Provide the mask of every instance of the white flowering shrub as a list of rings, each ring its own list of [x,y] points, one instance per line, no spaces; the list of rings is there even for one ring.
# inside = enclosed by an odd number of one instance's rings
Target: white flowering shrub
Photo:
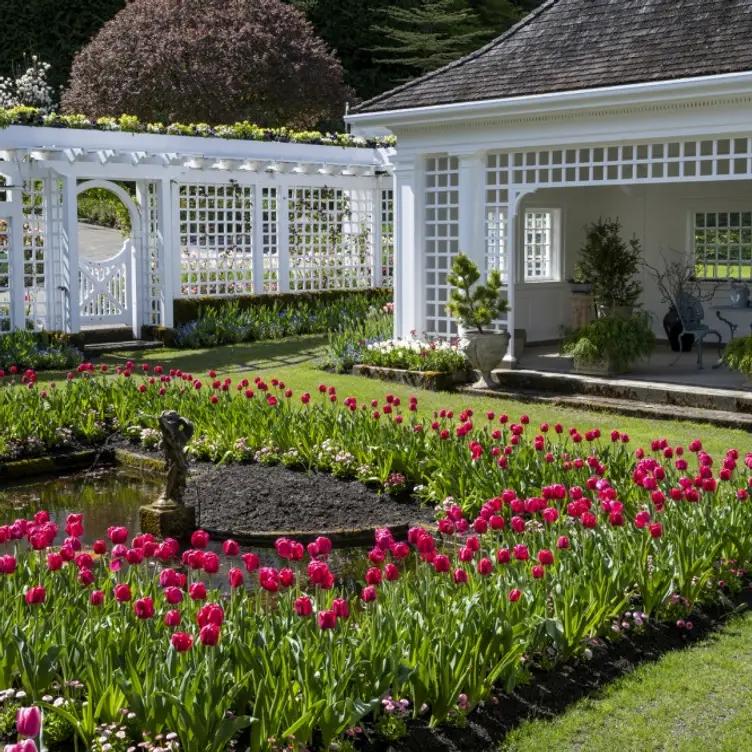
[[[8,109],[14,107],[25,106],[38,108],[43,114],[49,113],[53,107],[53,89],[46,79],[51,66],[47,63],[39,60],[37,56],[31,56],[31,64],[23,74],[16,79],[0,77],[0,108]]]

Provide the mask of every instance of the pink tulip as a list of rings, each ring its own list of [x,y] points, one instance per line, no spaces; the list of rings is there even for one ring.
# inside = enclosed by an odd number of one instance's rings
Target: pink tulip
[[[180,611],[176,610],[169,610],[164,614],[163,621],[164,625],[168,627],[175,627],[179,625],[181,620],[181,615]]]
[[[208,545],[210,537],[206,531],[200,529],[193,532],[191,536],[190,542],[192,547],[198,549],[204,549]]]
[[[18,734],[24,737],[37,737],[41,729],[41,712],[38,706],[32,706],[18,709],[16,716],[16,727]]]
[[[304,595],[297,598],[294,602],[294,610],[299,617],[307,617],[312,615],[313,611],[313,605],[311,600],[308,596]]]
[[[134,612],[137,617],[142,620],[147,620],[153,618],[155,611],[153,601],[153,599],[149,597],[143,597],[135,601],[133,605]]]
[[[236,589],[242,587],[244,578],[242,570],[238,568],[230,568],[228,572],[228,582],[231,588]]]
[[[239,545],[236,541],[231,539],[228,539],[223,542],[222,549],[224,554],[229,557],[233,557],[238,555],[240,549]]]
[[[323,630],[326,629],[334,629],[336,626],[337,615],[334,610],[327,610],[323,611],[319,611],[317,619],[319,628]]]
[[[183,632],[176,632],[171,636],[170,643],[177,652],[186,652],[191,649],[194,640],[190,634]]]
[[[117,602],[121,603],[130,601],[132,597],[130,586],[126,583],[120,583],[114,587],[113,592],[115,598]]]
[[[218,644],[220,636],[220,627],[215,624],[209,623],[201,628],[199,634],[199,638],[202,644],[208,647],[215,646]]]
[[[205,600],[207,596],[207,590],[206,585],[202,582],[195,582],[190,585],[189,590],[189,596],[192,600],[197,601]]]

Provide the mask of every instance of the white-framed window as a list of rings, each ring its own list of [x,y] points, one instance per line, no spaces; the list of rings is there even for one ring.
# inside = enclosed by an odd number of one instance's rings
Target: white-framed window
[[[693,212],[693,232],[696,273],[697,279],[727,280],[732,279],[752,280],[752,211],[712,211],[712,212]]]
[[[524,216],[523,247],[523,277],[525,282],[543,282],[560,281],[560,209],[525,209]]]

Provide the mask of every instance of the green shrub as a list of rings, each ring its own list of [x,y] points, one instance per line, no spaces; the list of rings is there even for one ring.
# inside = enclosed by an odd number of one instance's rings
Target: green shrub
[[[575,331],[566,338],[563,348],[564,353],[570,355],[583,364],[593,364],[607,361],[618,370],[627,370],[638,359],[649,356],[655,346],[655,338],[647,313],[639,313],[629,317],[606,317],[598,319]]]
[[[498,269],[491,269],[485,284],[476,284],[481,276],[477,266],[465,255],[461,253],[453,259],[450,273],[446,276],[452,288],[447,308],[448,313],[467,329],[475,329],[482,334],[484,326],[488,326],[497,318],[507,310],[507,302],[502,296],[502,279]]]
[[[248,298],[229,301],[216,301],[198,306],[198,318],[178,327],[175,336],[176,347],[196,348],[263,340],[278,339],[282,337],[340,331],[365,319],[372,307],[379,308],[391,300],[391,290],[379,290],[331,294],[291,295],[280,297],[270,296],[254,301]]]
[[[117,228],[124,235],[128,235],[131,229],[130,214],[120,199],[108,190],[100,188],[92,188],[82,193],[78,199],[78,219],[100,226]]]
[[[724,362],[732,369],[740,372],[748,376],[752,376],[752,336],[735,338],[726,347],[723,356]]]
[[[24,330],[18,330],[0,335],[0,368],[8,368],[12,366],[19,368],[31,368],[37,370],[66,369],[79,364],[82,360],[82,354],[77,348],[71,345],[68,336],[61,333],[49,332],[36,332]]]
[[[362,362],[364,353],[369,344],[385,340],[393,333],[393,306],[388,303],[381,307],[373,305],[362,319],[356,319],[347,321],[341,326],[330,332],[328,345],[320,362],[320,367],[326,370],[342,373],[349,372],[353,366]]]

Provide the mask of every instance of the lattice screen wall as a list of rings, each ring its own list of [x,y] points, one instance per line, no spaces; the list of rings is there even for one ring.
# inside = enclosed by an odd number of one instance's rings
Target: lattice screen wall
[[[279,216],[278,203],[279,199],[277,187],[263,187],[262,192],[262,226],[261,230],[262,264],[264,277],[263,284],[263,291],[269,293],[277,292],[279,288],[279,262],[278,247],[279,235],[278,220]]]
[[[437,156],[426,159],[425,228],[426,335],[445,337],[456,334],[456,325],[445,311],[450,289],[447,279],[452,257],[458,253],[459,231],[459,165],[457,157],[447,156]]]
[[[48,309],[47,259],[48,243],[48,196],[44,181],[40,180],[29,180],[24,182],[23,197],[24,230],[23,234],[24,246],[24,304],[26,325],[35,328],[44,328],[47,323]]]
[[[251,294],[253,290],[253,187],[234,184],[180,184],[179,189],[179,226],[181,257],[181,293],[188,296],[227,296]]]
[[[381,272],[382,286],[387,287],[393,286],[394,274],[394,208],[393,204],[394,198],[394,189],[385,189],[381,191],[380,198],[381,242],[381,261],[382,267]]]
[[[10,297],[11,293],[10,284],[10,250],[11,244],[10,221],[5,219],[0,219],[0,332],[9,331],[11,323],[11,304]]]
[[[159,325],[163,323],[163,311],[167,303],[164,296],[162,258],[164,251],[159,226],[160,208],[158,184],[154,182],[149,182],[146,187],[144,220],[146,254],[143,267],[144,287],[148,292],[148,296],[146,309],[143,313],[143,322],[148,325]],[[169,211],[169,206],[164,208]]]
[[[367,288],[371,283],[372,250],[370,225],[373,212],[372,192],[315,187],[291,188],[288,193],[289,246],[289,291],[341,290]]]

